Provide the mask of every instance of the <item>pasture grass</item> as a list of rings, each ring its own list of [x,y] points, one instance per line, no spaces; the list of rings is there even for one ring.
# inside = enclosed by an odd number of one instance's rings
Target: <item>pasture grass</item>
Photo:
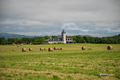
[[[4,80],[5,79],[11,79],[9,80],[15,79],[26,80],[24,79],[46,80],[91,80],[89,79],[94,80],[98,79],[101,80],[119,80],[120,78],[120,44],[46,44],[42,45],[24,45],[19,47],[11,45],[0,45],[0,50],[4,48],[4,52],[0,52],[0,79]],[[55,50],[52,52],[48,52],[48,50],[44,51],[40,51],[41,46],[43,48],[47,48],[51,47],[52,48],[56,47],[59,48],[63,48],[63,50]],[[99,73],[115,74],[112,76],[99,76]],[[113,50],[107,50],[107,46],[109,45],[113,46]],[[81,50],[82,46],[86,46],[86,50]],[[22,52],[22,48],[26,48],[27,50],[26,52]],[[29,51],[29,48],[33,48],[33,51]],[[15,50],[13,53],[12,49],[16,49]]]

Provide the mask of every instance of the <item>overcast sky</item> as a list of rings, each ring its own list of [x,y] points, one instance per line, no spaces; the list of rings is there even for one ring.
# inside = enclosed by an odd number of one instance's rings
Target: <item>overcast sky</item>
[[[120,0],[0,0],[0,33],[10,33],[26,35],[34,36],[35,35],[39,36],[42,35],[49,35],[47,36],[53,35],[57,35],[62,33],[60,32],[64,29],[65,30],[67,35],[71,36],[76,35],[86,35],[102,37],[105,36],[110,36],[120,34]]]

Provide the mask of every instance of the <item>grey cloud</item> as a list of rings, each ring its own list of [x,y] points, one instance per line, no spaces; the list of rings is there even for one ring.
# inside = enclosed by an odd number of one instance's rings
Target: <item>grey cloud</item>
[[[28,26],[26,27],[33,26],[40,26],[38,27],[42,26],[46,26],[51,25],[52,26],[56,26],[56,24],[52,22],[46,22],[33,20],[3,20],[5,21],[1,21],[0,24],[1,25],[15,25]]]
[[[120,30],[120,28],[118,27],[113,28],[115,27],[101,27],[103,28],[99,27],[95,27],[95,26],[89,28],[87,27],[79,27],[82,25],[76,25],[78,24],[74,23],[76,26],[76,27],[67,25],[67,27],[60,27],[63,26],[62,24],[56,27],[48,26],[44,26],[38,27],[40,26],[33,26],[35,27],[31,26],[27,27],[19,26],[5,26],[1,27],[0,32],[16,33],[18,34],[18,33],[26,35],[50,35],[48,36],[53,35],[57,35],[62,33],[60,32],[64,29],[65,30],[67,35],[72,35],[70,36],[75,35],[84,35],[99,36],[99,37],[106,36],[110,36],[111,34],[116,35],[114,34],[119,34]],[[83,24],[82,26],[84,26]]]
[[[67,33],[67,35],[82,35],[101,36],[105,36],[119,34],[120,30],[120,4],[119,6],[120,0],[73,0],[48,0],[50,1],[42,0],[17,0],[1,0],[0,3],[0,32],[4,32],[21,34],[30,35],[59,35],[64,28]]]
[[[0,6],[1,4],[0,12],[1,10],[0,14],[4,15],[4,14],[8,13],[6,14],[11,18],[17,18],[22,19],[20,18],[27,19],[32,19],[44,21],[116,21],[116,20],[120,21],[119,12],[120,14],[120,8],[119,10],[120,5],[117,5],[120,1],[116,0],[105,0],[107,1],[101,0],[96,0],[98,1],[92,0],[87,1],[85,0],[84,1],[82,0],[63,0],[58,1],[54,0],[44,1],[43,0],[37,1],[39,0],[31,1],[24,1],[20,0],[20,1],[13,0],[9,1],[10,0],[4,0],[6,1],[1,1]],[[8,3],[10,4],[7,4]]]
[[[73,27],[69,26],[63,28],[67,30],[65,31],[69,31],[67,32],[72,35],[72,34],[76,35],[74,34],[81,35],[89,35],[102,37],[103,36],[110,36],[111,34],[116,35],[114,34],[119,34],[120,30],[120,26],[118,26],[112,25],[114,26],[109,25],[109,27],[107,26],[102,27],[104,26],[100,27],[99,27],[97,26],[96,28],[95,24],[98,22],[92,23],[94,22],[89,23],[91,22],[85,22],[84,24],[84,21],[82,25],[81,23],[80,25],[76,23],[73,24],[77,27],[71,26]],[[115,22],[116,23],[111,23],[113,24],[117,23]],[[101,23],[103,23],[102,21]],[[106,22],[105,24],[107,24]],[[67,24],[68,26],[68,23]]]

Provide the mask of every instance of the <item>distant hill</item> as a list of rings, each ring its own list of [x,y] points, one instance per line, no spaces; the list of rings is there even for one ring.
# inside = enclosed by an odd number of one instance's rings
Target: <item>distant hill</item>
[[[82,37],[86,36],[87,37],[92,37],[89,35],[79,35]]]
[[[3,37],[7,39],[10,38],[17,38],[21,39],[22,37],[26,37],[31,38],[35,36],[29,36],[16,34],[3,33],[0,33],[0,37]],[[90,37],[89,35],[81,35],[81,37],[85,36]],[[45,37],[43,36],[37,36],[40,37]],[[45,34],[45,36],[46,36],[46,35]],[[53,37],[54,37],[54,36],[53,35]],[[56,35],[56,37],[57,37],[57,36]]]
[[[3,33],[0,33],[0,37],[3,37],[7,39],[10,38],[17,38],[21,39],[22,37],[26,37],[31,38],[35,36],[29,36],[16,34]],[[102,37],[105,38],[109,38],[120,39],[120,34],[114,36]],[[82,38],[84,36],[91,37],[90,35],[81,35]],[[45,37],[43,36],[37,36],[40,37]],[[46,36],[46,35],[45,34],[45,36]],[[53,35],[53,37],[54,37],[54,36]],[[56,35],[56,37],[57,37],[57,36]]]
[[[120,34],[114,36],[102,37],[105,38],[109,38],[116,39],[120,39]]]
[[[31,38],[35,36],[28,36],[16,34],[12,34],[4,33],[0,33],[0,37],[3,37],[7,39],[10,38],[17,38],[21,39],[22,37],[26,37]]]

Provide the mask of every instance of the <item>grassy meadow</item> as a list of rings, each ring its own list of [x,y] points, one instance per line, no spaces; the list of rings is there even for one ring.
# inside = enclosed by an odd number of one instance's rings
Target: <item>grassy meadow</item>
[[[44,44],[42,45],[24,45],[19,47],[11,45],[0,45],[0,50],[4,49],[4,53],[0,51],[0,80],[44,80],[97,80],[120,80],[120,44]],[[53,48],[55,47],[59,48],[63,48],[63,50],[53,50],[53,52],[48,52],[48,50],[44,51],[40,51],[40,47],[48,49],[49,47]],[[105,73],[110,74],[112,75],[104,76],[99,76],[99,73]],[[107,46],[109,45],[113,46],[113,50],[107,50]],[[86,47],[86,50],[81,50],[82,45]],[[27,50],[26,52],[22,52],[22,48],[26,48]],[[29,51],[29,48],[33,48],[33,51]],[[12,49],[15,49],[15,51],[12,51]]]

